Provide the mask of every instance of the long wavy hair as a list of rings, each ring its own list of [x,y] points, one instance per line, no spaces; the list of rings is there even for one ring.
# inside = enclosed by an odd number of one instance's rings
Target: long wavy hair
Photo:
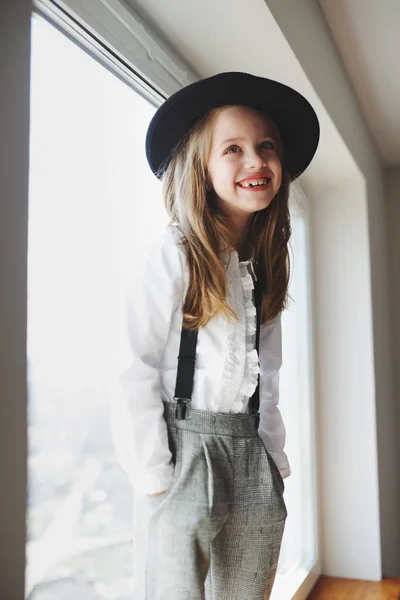
[[[213,109],[198,120],[190,130],[180,141],[162,177],[164,203],[172,224],[177,224],[183,233],[182,242],[185,249],[189,274],[189,285],[183,305],[183,326],[191,331],[207,324],[219,312],[228,319],[238,317],[227,303],[227,279],[220,253],[233,249],[229,219],[218,207],[214,200],[207,169],[207,162],[211,146],[212,127],[211,122],[214,115],[225,106]],[[265,324],[287,307],[290,264],[288,245],[291,234],[290,217],[288,204],[290,177],[285,168],[283,144],[276,126],[272,123],[277,144],[277,151],[282,167],[282,180],[280,189],[267,208],[251,214],[245,238],[254,251],[254,264],[257,277],[263,292],[261,321]]]

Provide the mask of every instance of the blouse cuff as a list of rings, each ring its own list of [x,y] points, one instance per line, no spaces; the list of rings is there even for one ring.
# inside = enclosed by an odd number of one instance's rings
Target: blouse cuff
[[[280,472],[283,479],[291,475],[291,468],[287,457],[285,451],[277,452],[273,452],[269,451],[270,454],[278,468]]]
[[[282,478],[284,479],[289,476],[290,476],[291,472],[290,468],[284,467],[280,469],[279,468]]]
[[[146,495],[159,493],[167,490],[171,484],[175,467],[172,461],[168,465],[161,465],[143,473],[137,475],[135,479],[135,487],[139,493]]]

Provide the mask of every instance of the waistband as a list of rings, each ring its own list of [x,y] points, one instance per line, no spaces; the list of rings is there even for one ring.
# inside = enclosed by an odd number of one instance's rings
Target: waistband
[[[175,414],[176,403],[174,403],[163,400],[164,408],[164,417],[168,425],[178,428],[200,433],[247,437],[258,436],[258,432],[255,426],[255,416],[249,413],[224,413],[207,411],[193,408],[188,404],[185,419],[181,420],[176,419]]]

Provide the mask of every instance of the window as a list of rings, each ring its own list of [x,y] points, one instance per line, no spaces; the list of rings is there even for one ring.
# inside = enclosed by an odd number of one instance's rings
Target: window
[[[28,283],[29,490],[26,597],[36,600],[71,598],[130,598],[131,491],[127,478],[116,463],[110,432],[109,399],[110,391],[127,349],[124,337],[124,292],[142,248],[166,221],[158,182],[148,169],[143,150],[146,127],[156,109],[42,18],[35,17],[32,22],[32,50]]]
[[[135,265],[145,245],[151,243],[168,221],[161,199],[160,184],[149,171],[144,154],[144,136],[155,109],[148,101],[39,16],[32,20],[32,37],[28,305],[29,472],[29,492],[26,594],[28,600],[101,599],[131,599],[131,489],[127,478],[117,464],[111,436],[109,403],[116,381],[128,360],[129,352],[125,326],[125,292],[135,274]],[[287,449],[293,473],[285,482],[288,516],[274,593],[276,598],[290,599],[316,560],[315,501],[313,455],[312,352],[310,329],[310,306],[307,210],[292,209],[294,263],[290,292],[294,300],[282,317],[284,363],[281,371],[280,406],[287,430]]]
[[[281,599],[291,598],[315,565],[318,555],[317,540],[315,472],[314,455],[314,418],[313,389],[310,268],[308,203],[298,183],[293,186],[290,200],[292,235],[290,244],[291,250],[291,277],[289,289],[290,299],[288,308],[282,315],[282,332],[283,362],[280,374],[280,400],[279,405],[286,428],[286,450],[291,465],[292,473],[285,481],[285,500],[288,511],[274,591],[274,598]]]

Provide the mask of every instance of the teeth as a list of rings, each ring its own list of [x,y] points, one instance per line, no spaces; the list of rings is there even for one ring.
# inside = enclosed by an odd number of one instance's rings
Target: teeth
[[[256,180],[253,182],[243,182],[239,184],[243,187],[255,187],[259,186],[264,185],[269,181],[269,178],[265,178],[265,179]]]

